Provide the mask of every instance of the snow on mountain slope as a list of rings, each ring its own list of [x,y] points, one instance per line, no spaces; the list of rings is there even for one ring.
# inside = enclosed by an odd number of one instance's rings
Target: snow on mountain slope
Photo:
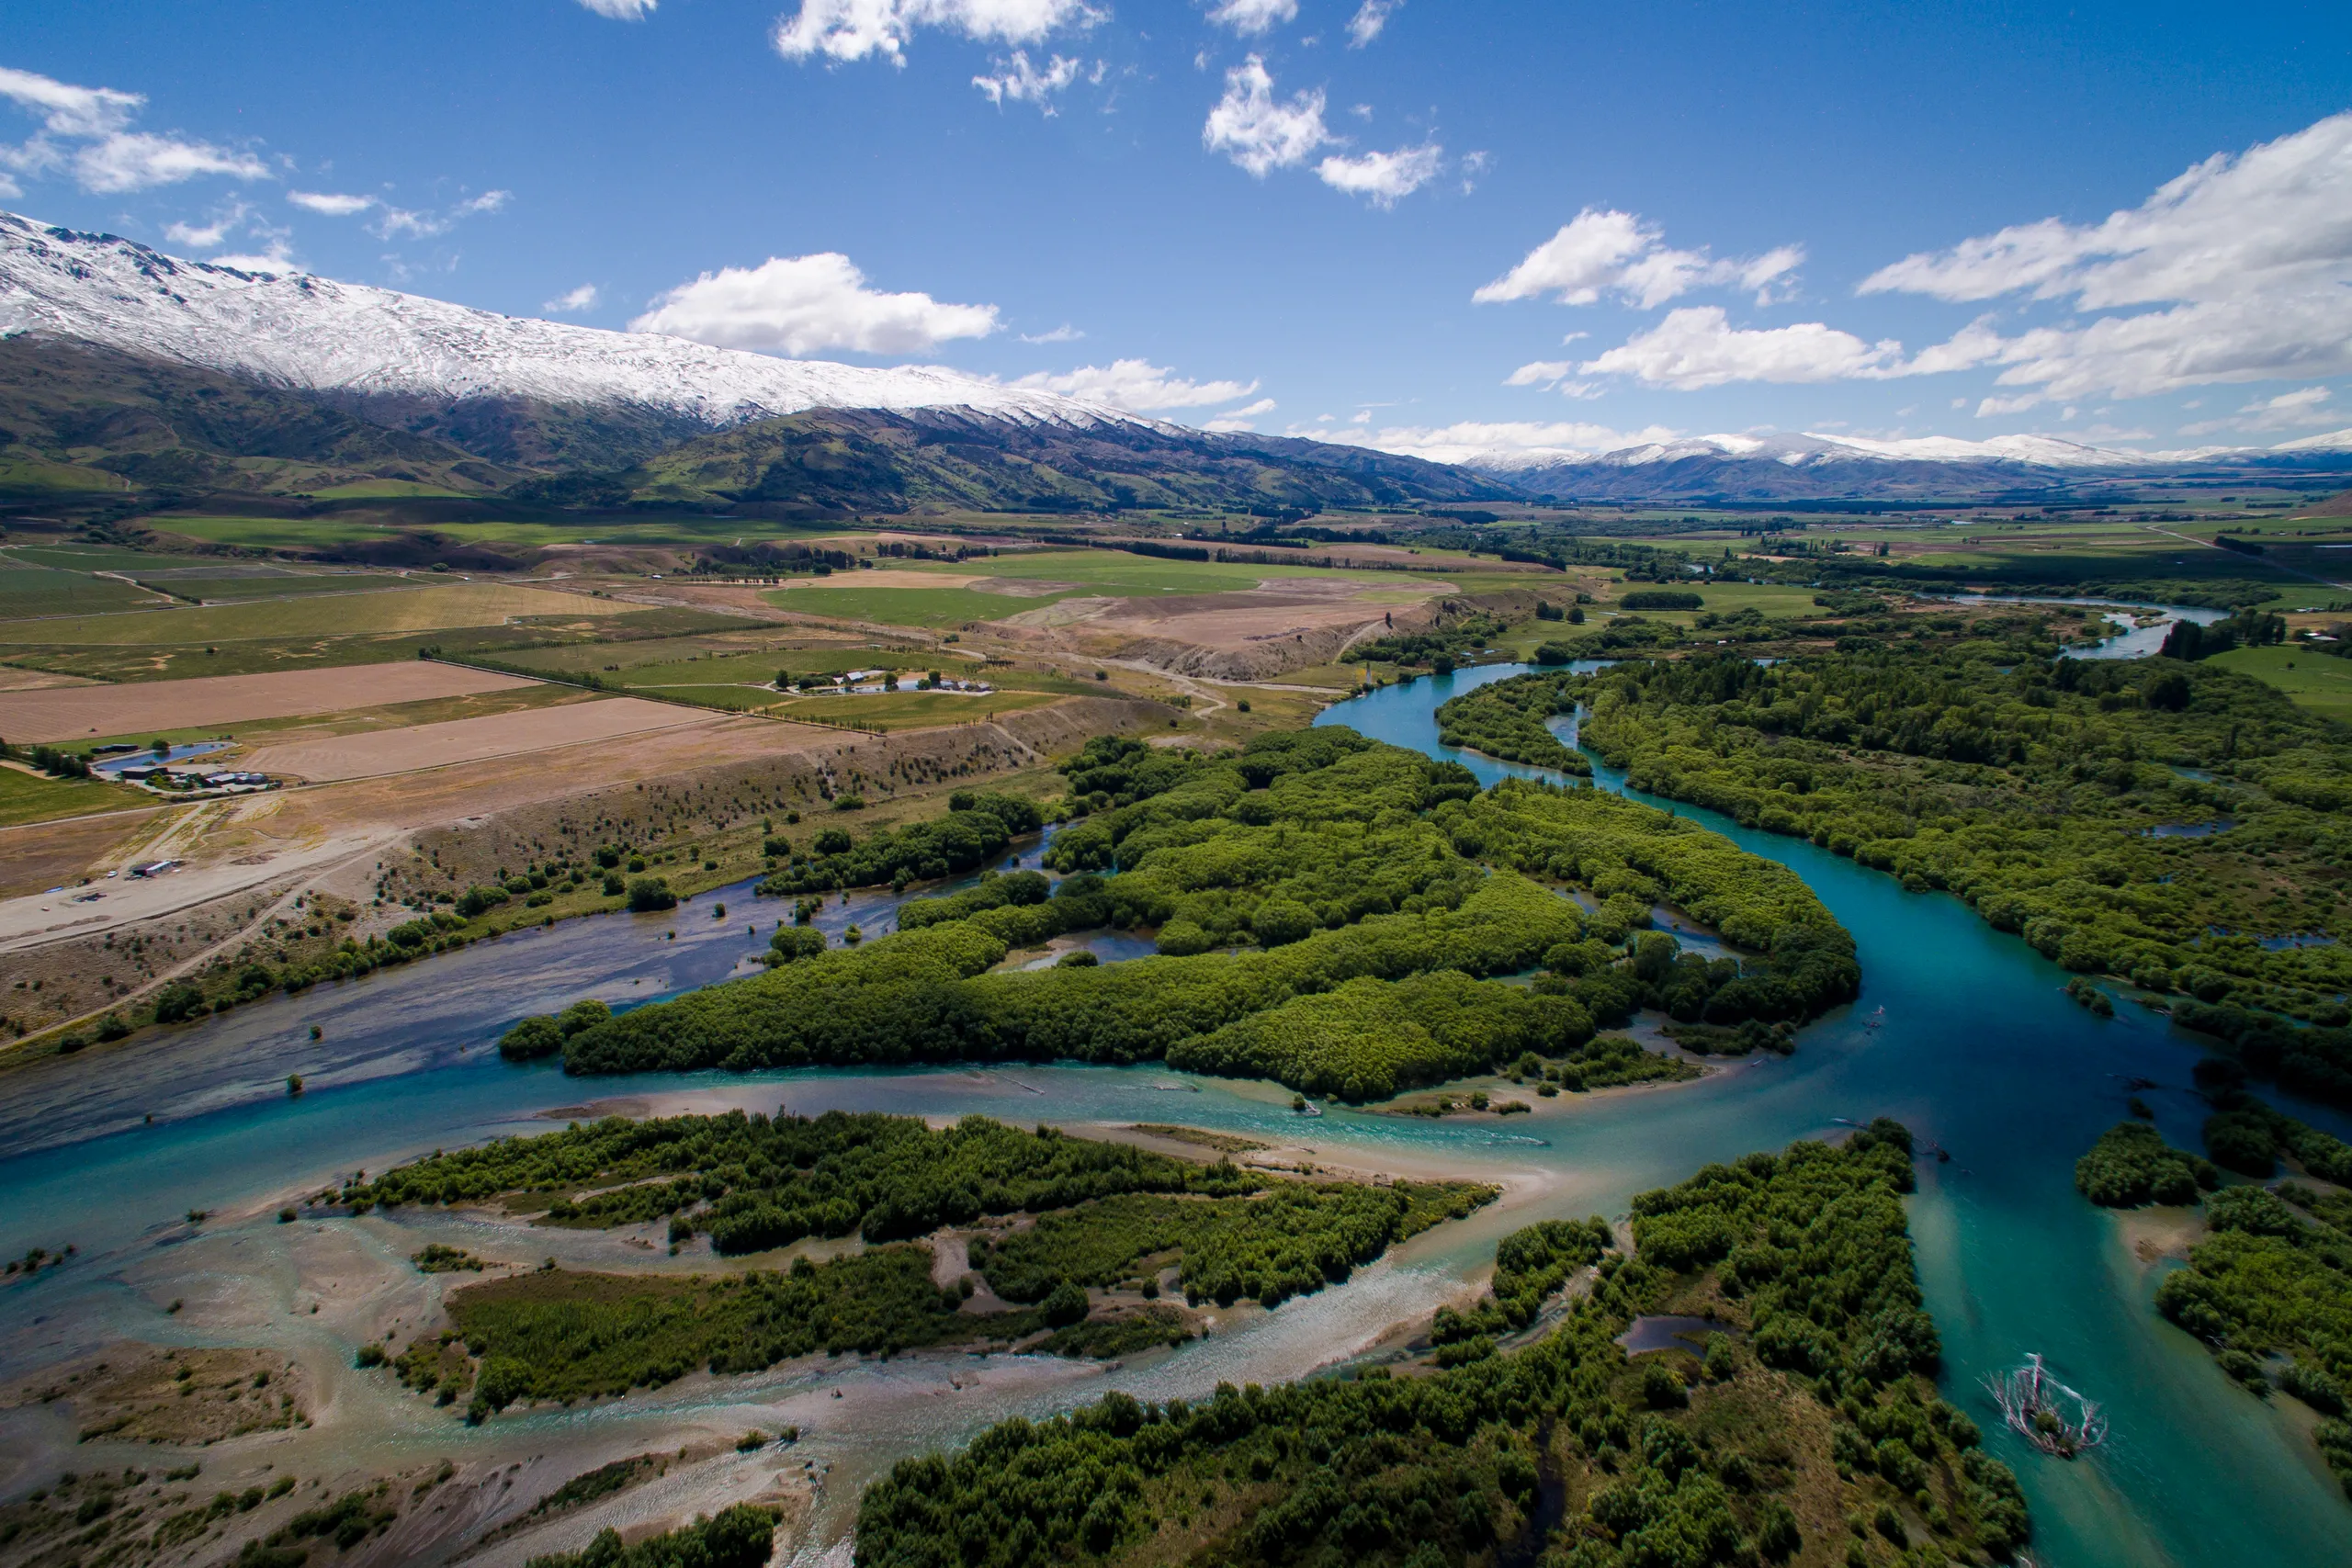
[[[2352,430],[2259,447],[2216,447],[2145,453],[2091,446],[2047,435],[2021,434],[1971,441],[1943,436],[1885,440],[1804,434],[1713,434],[1644,444],[1603,452],[1557,448],[1459,449],[1439,453],[1422,446],[1415,450],[1529,489],[1617,498],[1721,495],[1755,499],[1993,491],[2075,479],[2159,478],[2188,469],[2253,471],[2273,468],[2325,473],[2352,468]]]
[[[288,272],[250,272],[172,257],[122,238],[62,230],[0,211],[0,338],[32,333],[78,340],[304,390],[437,399],[521,398],[558,404],[627,405],[667,411],[718,427],[820,407],[892,410],[965,408],[992,418],[1078,428],[1112,424],[1175,428],[1106,406],[1028,389],[1021,390],[938,367],[865,367],[711,347],[675,337],[607,331],[490,312],[407,294]]]
[[[1483,472],[1510,473],[1577,467],[1634,468],[1699,459],[1776,463],[1788,468],[1812,468],[1834,464],[1901,462],[2001,463],[2043,468],[2083,468],[2143,467],[2161,459],[2145,455],[2095,447],[2041,435],[2009,435],[1974,442],[1948,437],[1877,440],[1804,434],[1772,433],[1764,434],[1710,434],[1647,444],[1598,453],[1562,448],[1501,449],[1470,454],[1458,460]]]

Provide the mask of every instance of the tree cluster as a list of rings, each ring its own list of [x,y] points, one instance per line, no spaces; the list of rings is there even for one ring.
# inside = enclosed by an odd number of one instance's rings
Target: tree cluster
[[[1917,1369],[1932,1364],[1933,1328],[1921,1317],[1898,1194],[1909,1187],[1908,1134],[1883,1122],[1840,1149],[1801,1144],[1644,1197],[1640,1223],[1662,1239],[1711,1219],[1727,1239],[1715,1263],[1607,1253],[1557,1328],[1521,1351],[1480,1354],[1409,1380],[1374,1368],[1351,1379],[1218,1390],[1210,1400],[1147,1404],[1118,1393],[1063,1418],[1001,1422],[959,1453],[904,1461],[862,1498],[856,1534],[859,1568],[1008,1568],[1046,1561],[1109,1564],[1174,1560],[1266,1568],[1347,1562],[1387,1568],[1443,1568],[1501,1558],[1556,1568],[1695,1568],[1791,1560],[1808,1548],[1801,1522],[1881,1505],[1881,1531],[1918,1555],[2009,1557],[2029,1535],[2024,1501],[2008,1470],[1982,1453],[1973,1423],[1939,1398]],[[1721,1288],[1729,1329],[1747,1314],[1802,1321],[1820,1371],[1802,1379],[1723,1342],[1687,1383],[1672,1355],[1631,1360],[1615,1341],[1629,1322],[1679,1292]],[[1600,1251],[1589,1224],[1510,1237],[1512,1301],[1569,1262]],[[1802,1295],[1792,1281],[1734,1284],[1730,1254],[1782,1250],[1823,1277]],[[1792,1408],[1805,1400],[1827,1405],[1828,1422]],[[1547,1485],[1557,1525],[1538,1524]]]

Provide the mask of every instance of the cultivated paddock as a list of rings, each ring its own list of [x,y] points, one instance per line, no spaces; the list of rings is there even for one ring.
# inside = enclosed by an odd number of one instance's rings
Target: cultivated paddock
[[[12,741],[57,741],[243,721],[325,714],[352,709],[519,688],[535,684],[523,679],[433,662],[415,661],[108,685],[90,684],[0,692],[0,736]]]
[[[728,722],[720,716],[707,711],[632,698],[616,698],[278,746],[263,746],[237,761],[238,767],[314,782],[359,779],[515,755],[657,731]]]

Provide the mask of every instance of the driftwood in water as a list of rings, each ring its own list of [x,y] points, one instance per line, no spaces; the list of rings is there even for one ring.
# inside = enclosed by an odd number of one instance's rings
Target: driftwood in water
[[[2097,1404],[2050,1376],[2038,1352],[2015,1370],[1984,1379],[1984,1385],[2001,1409],[2007,1425],[2044,1453],[2070,1460],[2103,1442],[2108,1433],[2108,1419]]]

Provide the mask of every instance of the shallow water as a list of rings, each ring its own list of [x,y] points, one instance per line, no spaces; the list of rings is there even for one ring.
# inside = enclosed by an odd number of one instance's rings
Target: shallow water
[[[1162,1068],[1051,1067],[568,1078],[550,1065],[508,1066],[489,1047],[512,1019],[592,994],[623,1005],[737,973],[790,905],[729,887],[661,916],[610,916],[514,934],[423,964],[250,1008],[107,1055],[62,1059],[0,1081],[0,1254],[75,1242],[73,1263],[0,1291],[0,1382],[118,1337],[164,1343],[282,1343],[337,1378],[338,1423],[301,1440],[304,1470],[525,1452],[577,1456],[576,1468],[705,1432],[798,1424],[806,1436],[792,1456],[836,1466],[819,1515],[820,1537],[846,1527],[859,1483],[907,1453],[956,1441],[1007,1414],[1045,1415],[1116,1385],[1146,1397],[1196,1396],[1219,1382],[1293,1377],[1372,1349],[1386,1325],[1466,1290],[1502,1232],[1541,1215],[1623,1217],[1632,1193],[1685,1178],[1698,1164],[1894,1114],[1953,1159],[1923,1158],[1912,1215],[1923,1283],[1944,1336],[1947,1395],[1974,1412],[2030,1491],[2041,1564],[2352,1563],[2352,1515],[2282,1414],[2241,1393],[2148,1305],[2156,1278],[2127,1251],[2118,1222],[2074,1194],[2071,1161],[2122,1113],[2126,1077],[2143,1076],[2166,1135],[2193,1144],[2202,1110],[2187,1087],[2198,1048],[2136,1008],[2098,1021],[2063,996],[2064,974],[1944,896],[1917,895],[1825,852],[1672,806],[1804,874],[1860,943],[1863,999],[1803,1032],[1795,1056],[1724,1066],[1694,1085],[1546,1100],[1510,1123],[1374,1117],[1335,1107],[1303,1119],[1272,1086],[1189,1078]],[[1112,1369],[1014,1357],[797,1362],[754,1379],[693,1379],[624,1402],[506,1415],[477,1430],[347,1368],[350,1341],[300,1312],[303,1248],[341,1246],[403,1275],[400,1260],[424,1239],[480,1240],[447,1215],[276,1224],[274,1206],[349,1171],[527,1126],[597,1097],[808,1111],[839,1108],[1067,1122],[1176,1121],[1275,1142],[1468,1171],[1510,1185],[1513,1201],[1420,1237],[1335,1291],[1227,1316],[1207,1341]],[[2113,1415],[2109,1447],[2075,1465],[2041,1458],[1999,1431],[1976,1380],[2033,1350]],[[1324,716],[1437,753],[1432,708],[1446,698],[1524,668],[1490,665],[1369,694]],[[0,1421],[0,1491],[14,1495],[58,1468],[55,1434],[23,1417]],[[896,899],[869,894],[828,906],[821,925],[887,930]],[[546,1247],[590,1262],[609,1241],[565,1232]],[[1484,781],[1536,772],[1460,755]],[[63,1463],[121,1463],[101,1442]],[[2346,1118],[2298,1104],[2296,1112],[2344,1134]]]

